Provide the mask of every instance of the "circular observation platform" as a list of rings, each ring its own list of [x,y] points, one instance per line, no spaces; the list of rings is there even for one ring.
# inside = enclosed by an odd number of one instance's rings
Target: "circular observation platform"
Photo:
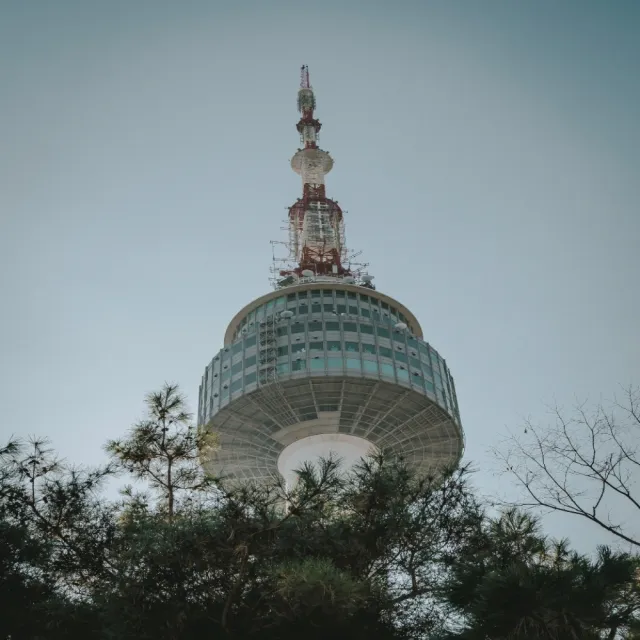
[[[235,317],[226,333],[225,346],[208,365],[200,387],[198,424],[218,436],[220,448],[202,459],[204,467],[214,475],[234,480],[269,480],[281,473],[286,477],[312,452],[311,459],[333,452],[350,464],[373,448],[397,453],[423,474],[458,462],[463,452],[463,436],[453,378],[439,352],[415,334],[421,331],[413,315],[398,303],[376,291],[350,286],[316,284],[278,290],[253,302]]]

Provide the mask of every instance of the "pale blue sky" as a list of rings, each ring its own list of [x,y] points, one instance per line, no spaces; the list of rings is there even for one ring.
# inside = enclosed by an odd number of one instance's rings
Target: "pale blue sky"
[[[168,380],[179,382],[195,409],[200,374],[220,345],[229,319],[253,298],[268,291],[269,239],[285,239],[280,224],[301,188],[287,162],[298,146],[296,99],[299,65],[309,64],[323,128],[321,143],[337,160],[326,189],[347,211],[348,245],[363,250],[379,289],[406,304],[420,319],[427,338],[446,358],[455,378],[467,440],[467,456],[483,469],[476,480],[483,490],[495,490],[487,449],[527,416],[544,419],[546,403],[612,395],[620,384],[639,383],[639,291],[640,3],[587,1],[287,2],[5,0],[0,5],[0,300],[0,401],[3,412],[0,435],[48,434],[63,456],[89,464],[103,461],[103,441],[120,435],[142,414],[144,394]],[[603,540],[602,533],[575,521],[555,523],[553,533],[569,535],[579,546]]]

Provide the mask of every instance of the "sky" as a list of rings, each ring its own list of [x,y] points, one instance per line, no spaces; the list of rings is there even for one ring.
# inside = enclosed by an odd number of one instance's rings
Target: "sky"
[[[270,240],[283,240],[286,209],[300,194],[302,185],[287,163],[298,147],[296,98],[300,65],[308,63],[323,127],[320,145],[336,159],[326,190],[346,211],[347,241],[369,264],[378,289],[409,307],[422,324],[425,337],[446,359],[454,377],[466,436],[466,460],[477,466],[476,485],[489,494],[503,486],[490,450],[527,418],[544,423],[554,401],[570,409],[576,399],[595,403],[616,393],[621,385],[639,384],[640,162],[640,4],[637,0],[435,1],[307,1],[125,0],[4,0],[0,5],[0,440],[31,434],[48,436],[62,456],[87,466],[104,462],[103,442],[121,436],[144,412],[143,396],[170,380],[178,383],[195,411],[201,374],[221,345],[227,323],[248,301],[269,291]],[[550,519],[548,529],[584,549],[606,540],[601,531],[571,519]]]

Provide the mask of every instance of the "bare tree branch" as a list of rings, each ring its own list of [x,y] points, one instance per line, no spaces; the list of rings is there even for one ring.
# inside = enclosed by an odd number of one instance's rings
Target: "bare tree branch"
[[[640,492],[636,483],[640,475],[640,454],[637,447],[640,442],[640,389],[626,388],[623,403],[613,400],[611,409],[601,404],[589,411],[584,403],[577,405],[572,416],[567,417],[558,406],[552,408],[554,423],[543,427],[536,426],[529,420],[525,421],[524,436],[511,434],[500,448],[492,450],[499,462],[501,472],[513,476],[526,496],[522,500],[499,500],[510,505],[524,507],[540,507],[546,510],[576,515],[589,520],[620,539],[634,546],[640,546],[640,535],[629,529],[622,515],[612,519],[611,514],[617,510],[626,517],[640,517]]]

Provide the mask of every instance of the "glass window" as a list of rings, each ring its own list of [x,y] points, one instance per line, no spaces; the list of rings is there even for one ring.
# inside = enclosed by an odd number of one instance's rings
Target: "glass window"
[[[230,390],[232,393],[242,388],[242,379],[239,379],[231,383]]]
[[[266,306],[267,312],[271,311],[274,307],[275,302],[273,301],[275,300],[269,300]]]
[[[302,323],[298,323],[300,324],[296,324],[292,325],[291,329],[291,333],[293,334],[304,333],[305,329],[305,325]]]
[[[346,333],[348,331],[353,332],[357,332],[357,324],[352,322],[344,322],[343,325],[343,329]]]
[[[353,315],[357,315],[358,313],[358,308],[359,307],[350,305],[348,308],[349,310],[349,314]]]
[[[229,379],[231,374],[230,370],[228,369],[222,373],[221,378],[221,379],[223,382]]]
[[[333,290],[325,289],[323,291],[322,289],[323,296],[328,299],[332,299],[333,295]]]
[[[298,371],[302,370],[306,368],[306,361],[304,360],[297,360],[292,362],[292,371]]]
[[[385,310],[387,310],[389,309],[389,305],[385,302],[381,302],[381,308]]]
[[[375,354],[376,350],[375,345],[371,344],[363,343],[361,346],[363,354],[364,353],[368,353]]]
[[[425,380],[425,386],[428,392],[435,393],[435,389],[434,385],[431,381],[427,380]]]
[[[424,354],[428,354],[428,350],[427,345],[421,342],[419,342],[418,346],[421,353]]]
[[[305,346],[304,342],[299,344],[295,344],[291,346],[291,353],[294,353],[305,352]]]
[[[408,345],[414,348],[414,349],[417,348],[418,344],[417,340],[415,338],[409,337],[408,336],[407,341]]]
[[[296,300],[296,294],[294,293],[287,295],[287,301]]]
[[[314,298],[320,298],[322,293],[322,291],[320,290],[312,290],[311,293],[311,297]]]
[[[361,309],[360,312],[361,316],[365,318],[370,318],[371,316],[371,314],[369,310],[365,309]]]
[[[363,367],[365,372],[369,372],[376,373],[378,372],[378,366],[376,361],[370,360],[363,360]]]
[[[309,325],[309,330],[310,332],[317,331],[322,331],[323,326],[321,321],[310,321],[308,327]]]
[[[313,370],[324,370],[325,366],[325,362],[323,358],[312,358],[310,361],[310,368]]]
[[[327,341],[327,350],[330,351],[341,351],[341,342],[339,341]]]
[[[246,374],[244,378],[245,384],[246,385],[254,383],[256,380],[257,376],[256,372],[251,372],[253,373]]]
[[[245,360],[245,368],[247,368],[256,364],[256,355],[252,355],[254,356],[247,357]]]
[[[330,304],[325,303],[323,306],[323,311],[326,313],[333,313],[335,310],[333,303],[328,303]]]
[[[343,362],[342,358],[339,358],[331,357],[327,359],[328,367],[330,369],[342,369],[343,366]]]
[[[424,363],[422,363],[422,370],[425,376],[432,377],[433,377],[433,372],[430,366]]]
[[[310,342],[309,345],[310,350],[319,351],[323,351],[324,349],[324,343],[320,341],[321,342]]]
[[[245,339],[244,344],[245,349],[247,349],[255,345],[256,343],[256,337],[255,335]]]
[[[277,355],[281,357],[281,356],[285,356],[288,355],[288,346],[282,346],[277,348]]]
[[[360,295],[360,300],[363,302],[369,302],[369,296],[361,294]]]
[[[393,357],[392,356],[392,350],[389,348],[380,346],[378,349],[380,355],[389,358]]]
[[[277,364],[277,369],[278,373],[285,373],[289,372],[289,364],[287,363]]]
[[[394,377],[394,369],[392,365],[390,364],[385,363],[381,363],[380,366],[381,373],[383,376]]]
[[[345,342],[345,350],[349,352],[359,352],[359,346],[357,342],[347,342],[349,341]]]
[[[344,298],[345,296],[345,292],[342,290],[336,290],[335,293],[336,298]]]
[[[277,336],[282,337],[288,335],[288,327],[279,327],[277,330]]]
[[[360,370],[361,366],[360,358],[348,358],[347,357],[346,362],[347,369],[351,369]]]
[[[360,327],[360,332],[363,334],[373,334],[373,328],[371,325],[365,324],[361,324]]]
[[[308,305],[306,304],[300,304],[298,308],[298,312],[300,315],[304,315],[308,314]]]
[[[348,298],[352,299],[356,299],[356,293],[354,292],[349,291],[347,294]]]
[[[395,359],[400,362],[407,363],[407,358],[406,354],[396,350],[395,353]]]
[[[411,366],[417,369],[420,369],[421,365],[420,361],[417,358],[411,357],[409,359]]]
[[[338,314],[345,314],[347,309],[346,305],[340,304],[338,304],[336,308]]]
[[[340,327],[339,322],[335,321],[328,321],[325,326],[327,331],[339,331]]]
[[[242,371],[242,361],[240,361],[232,366],[231,369],[231,374],[233,375]]]
[[[380,327],[376,327],[376,332],[378,336],[388,338],[390,337],[390,333],[388,329]]]
[[[285,303],[285,299],[284,297],[280,297],[275,300],[275,304],[276,308],[280,308],[284,307]]]
[[[404,380],[408,381],[409,379],[409,373],[406,369],[402,369],[398,368],[396,370],[397,376],[399,380]]]

